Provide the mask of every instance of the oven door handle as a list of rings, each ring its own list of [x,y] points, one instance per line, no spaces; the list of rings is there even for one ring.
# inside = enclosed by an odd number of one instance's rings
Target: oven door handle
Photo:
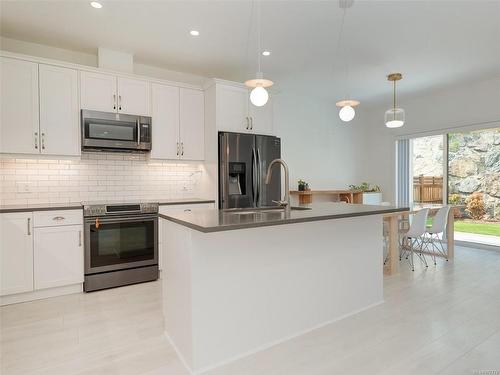
[[[158,215],[146,215],[144,216],[122,217],[97,217],[99,220],[100,226],[107,224],[114,223],[131,222],[154,221],[158,219]],[[85,222],[90,224],[95,223],[96,217],[87,217],[86,219],[85,217]]]

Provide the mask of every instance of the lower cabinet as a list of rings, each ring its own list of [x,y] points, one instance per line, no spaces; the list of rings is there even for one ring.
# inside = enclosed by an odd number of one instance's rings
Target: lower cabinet
[[[29,292],[33,290],[33,221],[31,212],[24,212],[20,213],[8,213],[0,214],[0,295],[2,296],[25,292]]]
[[[83,215],[81,210],[61,210],[59,211],[43,211],[0,214],[0,296],[6,296],[83,283],[84,279]],[[30,300],[30,295],[28,295],[24,300]]]
[[[84,276],[83,270],[84,266],[83,245],[83,229],[82,225],[70,225],[66,226],[44,227],[35,228],[34,235],[34,289],[42,289],[82,283]]]
[[[200,210],[200,209],[215,208],[215,203],[198,203],[196,204],[191,204],[169,205],[160,206],[159,213],[168,215],[168,213],[185,211],[186,212]],[[168,220],[160,218],[159,223],[158,247],[159,251],[159,269],[162,270],[164,266],[165,253],[169,243],[168,239],[164,235],[165,232],[164,227]]]

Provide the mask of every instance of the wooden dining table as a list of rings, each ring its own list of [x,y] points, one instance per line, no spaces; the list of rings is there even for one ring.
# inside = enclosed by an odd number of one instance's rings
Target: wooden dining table
[[[384,219],[387,223],[388,227],[388,261],[386,264],[386,273],[390,275],[398,274],[400,262],[399,259],[400,220],[405,218],[423,209],[428,208],[429,210],[429,216],[433,216],[444,205],[436,204],[417,204],[405,211],[386,214],[384,215]],[[449,212],[445,237],[444,239],[447,245],[446,248],[446,258],[451,261],[454,257],[454,215],[456,210],[460,208],[460,206],[452,206]],[[436,254],[436,256],[445,257],[441,254]]]

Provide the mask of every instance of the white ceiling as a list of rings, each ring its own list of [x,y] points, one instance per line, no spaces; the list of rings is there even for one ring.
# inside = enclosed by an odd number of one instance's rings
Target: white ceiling
[[[263,47],[272,51],[272,56],[262,58],[264,74],[276,82],[276,89],[282,91],[300,91],[335,100],[343,98],[347,93],[365,103],[390,99],[391,87],[384,76],[393,71],[401,71],[405,77],[398,87],[402,95],[434,90],[446,85],[483,78],[493,74],[500,74],[500,1],[358,1],[347,11],[344,33],[349,59],[349,91],[346,83],[345,55],[336,49],[342,14],[337,1],[265,1],[261,2]],[[255,12],[252,20],[252,1],[116,1],[102,0],[103,9],[90,8],[88,1],[0,1],[1,34],[7,37],[95,54],[98,46],[134,53],[137,62],[213,77],[242,81],[254,75],[256,68]],[[201,34],[197,39],[188,35],[191,29],[199,30]]]

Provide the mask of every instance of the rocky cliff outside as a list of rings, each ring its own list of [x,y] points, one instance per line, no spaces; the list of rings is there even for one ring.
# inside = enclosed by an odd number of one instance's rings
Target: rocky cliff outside
[[[467,133],[460,133],[450,134],[448,139],[449,161],[448,167],[449,173],[449,194],[458,194],[464,199],[474,192],[479,192],[483,193],[486,209],[486,219],[500,220],[500,128]]]

